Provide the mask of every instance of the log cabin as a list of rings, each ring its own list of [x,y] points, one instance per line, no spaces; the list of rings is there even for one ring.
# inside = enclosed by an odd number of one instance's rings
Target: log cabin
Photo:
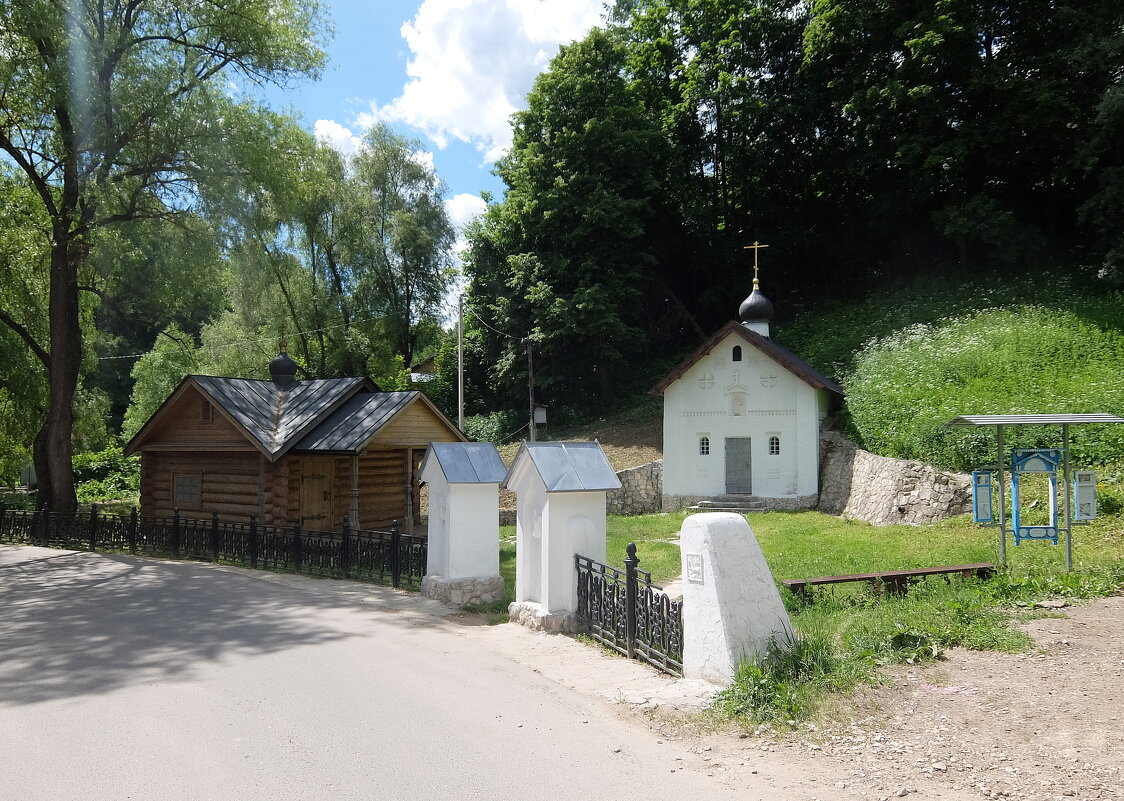
[[[264,525],[290,525],[299,521],[306,530],[337,529],[346,515],[354,528],[383,529],[397,519],[409,533],[420,513],[420,463],[430,442],[464,442],[468,439],[419,391],[384,392],[367,377],[296,380],[296,363],[283,351],[269,363],[270,381],[188,375],[124,448],[126,455],[141,455],[141,508],[146,516],[169,516],[176,508],[185,518],[218,515],[224,520],[247,521],[253,514]]]

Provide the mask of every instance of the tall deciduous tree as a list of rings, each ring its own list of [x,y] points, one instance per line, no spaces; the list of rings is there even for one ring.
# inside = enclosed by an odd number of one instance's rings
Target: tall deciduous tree
[[[649,238],[656,230],[652,199],[658,189],[658,166],[666,155],[666,143],[623,74],[625,52],[616,36],[596,29],[583,40],[563,48],[529,94],[527,110],[515,115],[512,150],[497,167],[508,188],[504,203],[492,205],[473,234],[467,264],[472,283],[469,302],[479,316],[520,337],[530,336],[536,357],[535,383],[544,390],[544,400],[581,397],[581,403],[611,397],[617,372],[628,357],[645,349],[646,300],[652,293],[654,258]],[[526,384],[525,344],[484,329],[479,332],[486,362],[496,365],[493,381],[502,385],[509,403]],[[593,380],[593,392],[573,393],[578,381]]]
[[[199,186],[228,166],[221,161],[222,145],[231,120],[253,112],[234,103],[226,93],[229,81],[281,81],[318,70],[323,57],[316,45],[318,14],[316,4],[291,0],[232,0],[222,3],[173,4],[149,0],[9,0],[0,19],[0,89],[5,101],[0,117],[0,149],[17,168],[42,207],[49,230],[49,309],[48,344],[37,343],[48,374],[49,404],[45,434],[47,501],[53,510],[68,511],[76,507],[71,466],[71,439],[82,350],[79,293],[83,273],[88,267],[101,230],[127,221],[168,217],[190,206]],[[4,321],[23,338],[35,336],[25,326]]]

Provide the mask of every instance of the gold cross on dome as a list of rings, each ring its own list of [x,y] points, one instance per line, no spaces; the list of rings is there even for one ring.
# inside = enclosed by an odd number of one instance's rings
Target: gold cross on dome
[[[754,251],[754,270],[753,289],[759,289],[758,280],[759,269],[758,258],[760,249],[769,247],[770,246],[761,244],[756,240],[752,245],[743,247],[743,249]]]

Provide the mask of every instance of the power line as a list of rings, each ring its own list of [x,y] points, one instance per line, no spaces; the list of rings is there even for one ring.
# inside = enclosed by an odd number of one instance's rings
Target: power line
[[[521,341],[524,339],[520,337],[516,337],[501,331],[486,322],[477,314],[475,310],[470,307],[469,310],[478,321],[487,328],[500,335],[514,340]]]
[[[226,349],[254,343],[266,343],[276,341],[274,336],[264,336],[256,338],[248,338],[210,346],[216,349]],[[297,332],[296,336],[319,333],[340,328],[345,328],[360,323],[382,319],[378,317],[371,317],[331,326]],[[134,359],[141,358],[148,353],[111,356],[98,357],[99,361]]]

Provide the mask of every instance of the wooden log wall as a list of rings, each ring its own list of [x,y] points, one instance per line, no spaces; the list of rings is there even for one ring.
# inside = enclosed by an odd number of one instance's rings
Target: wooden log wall
[[[407,493],[405,476],[406,464],[406,451],[402,449],[373,449],[359,459],[359,477],[360,481],[359,514],[360,529],[385,529],[397,518],[402,523],[406,516]]]
[[[200,502],[194,509],[184,505],[179,511],[183,517],[208,517],[215,511],[224,519],[247,522],[251,515],[259,513],[259,455],[247,453],[211,453],[145,452],[142,456],[142,468],[143,474],[141,499],[142,513],[149,516],[169,516],[174,512],[173,478],[176,473],[196,474],[201,477]]]

